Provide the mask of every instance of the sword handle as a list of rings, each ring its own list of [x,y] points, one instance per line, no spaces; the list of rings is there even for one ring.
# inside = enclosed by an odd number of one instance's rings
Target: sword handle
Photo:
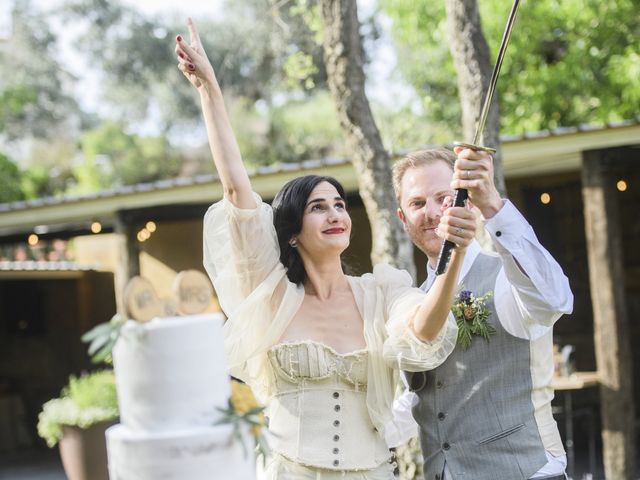
[[[437,263],[436,272],[435,270],[436,275],[440,275],[446,272],[453,248],[457,245],[446,239],[442,244]],[[475,151],[485,151],[491,154],[495,154],[496,150],[492,148],[456,141],[452,145],[471,149]],[[464,206],[468,197],[468,191],[465,189],[457,189],[454,198],[453,206],[458,207]]]
[[[446,240],[442,244],[438,259],[436,271],[436,275],[440,275],[446,272],[453,248],[456,246],[452,241]],[[457,207],[464,206],[468,197],[468,191],[465,189],[457,189],[454,198],[453,206]]]

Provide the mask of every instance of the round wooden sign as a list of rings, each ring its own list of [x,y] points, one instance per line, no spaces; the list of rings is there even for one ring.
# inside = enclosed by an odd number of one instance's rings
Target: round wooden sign
[[[139,276],[135,276],[129,281],[124,292],[124,298],[125,304],[129,318],[144,322],[148,321],[155,317],[162,316],[165,310],[163,303],[158,297],[152,284],[147,280]]]
[[[174,296],[177,300],[177,306],[178,312],[184,315],[190,315],[204,312],[211,304],[213,297],[213,288],[207,276],[201,272],[196,270],[186,270],[179,273],[176,278],[173,286]]]

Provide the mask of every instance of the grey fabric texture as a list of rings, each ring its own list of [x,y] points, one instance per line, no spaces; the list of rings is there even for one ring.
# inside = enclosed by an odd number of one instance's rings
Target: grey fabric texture
[[[485,303],[492,313],[488,319],[497,331],[488,341],[475,335],[469,349],[465,350],[458,346],[441,366],[432,371],[415,373],[405,372],[411,389],[417,393],[420,402],[413,408],[413,414],[420,426],[420,436],[424,461],[425,479],[441,479],[445,461],[454,479],[493,480],[528,479],[547,463],[545,452],[537,427],[531,395],[530,346],[529,341],[512,336],[499,323],[492,298]],[[501,264],[500,257],[480,253],[461,284],[461,290],[469,290],[477,297],[493,290]]]

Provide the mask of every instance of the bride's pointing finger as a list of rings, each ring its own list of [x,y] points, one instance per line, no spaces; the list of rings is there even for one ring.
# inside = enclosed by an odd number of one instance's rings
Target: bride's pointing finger
[[[189,17],[187,21],[187,26],[190,36],[191,43],[194,44],[201,45],[201,43],[198,31],[192,19]]]

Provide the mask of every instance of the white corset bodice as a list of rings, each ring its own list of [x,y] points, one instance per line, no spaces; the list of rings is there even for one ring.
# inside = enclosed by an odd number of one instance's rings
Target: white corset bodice
[[[314,341],[277,344],[269,350],[268,355],[275,377],[276,392],[268,411],[269,419],[270,444],[275,451],[294,461],[307,465],[340,470],[375,468],[389,459],[390,453],[384,441],[372,424],[366,405],[367,373],[368,352],[364,349],[342,355],[330,347]],[[370,444],[370,449],[361,447]]]

